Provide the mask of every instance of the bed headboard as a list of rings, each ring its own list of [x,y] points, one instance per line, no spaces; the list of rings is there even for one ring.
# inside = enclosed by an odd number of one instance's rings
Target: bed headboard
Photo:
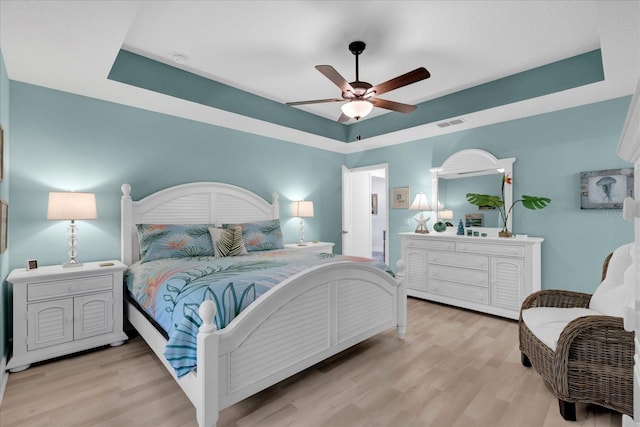
[[[251,191],[228,184],[212,182],[199,182],[170,187],[149,195],[138,201],[132,201],[130,184],[122,184],[121,217],[121,259],[127,266],[139,260],[139,248],[136,224],[216,224],[249,222],[279,218],[278,194],[273,192],[271,204]]]

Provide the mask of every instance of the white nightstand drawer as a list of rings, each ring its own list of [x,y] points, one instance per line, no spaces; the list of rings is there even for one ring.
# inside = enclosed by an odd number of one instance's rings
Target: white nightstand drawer
[[[73,295],[96,291],[109,290],[113,289],[113,275],[109,275],[88,277],[76,279],[70,279],[50,282],[30,283],[27,284],[27,300],[30,301],[60,297],[65,297]]]

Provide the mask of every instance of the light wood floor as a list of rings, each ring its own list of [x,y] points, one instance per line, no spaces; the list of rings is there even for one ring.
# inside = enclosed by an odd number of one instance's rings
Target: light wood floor
[[[516,426],[546,427],[621,426],[621,415],[597,407],[577,405],[578,422],[566,422],[560,417],[556,400],[538,374],[520,365],[516,322],[417,300],[409,299],[409,333],[404,341],[398,340],[393,330],[382,334],[222,411],[218,426],[336,426],[433,426],[437,427]],[[25,371],[10,375],[0,413],[1,427],[18,426],[154,426],[195,426],[195,411],[180,389],[141,339],[137,337],[119,347],[107,348],[34,366]]]

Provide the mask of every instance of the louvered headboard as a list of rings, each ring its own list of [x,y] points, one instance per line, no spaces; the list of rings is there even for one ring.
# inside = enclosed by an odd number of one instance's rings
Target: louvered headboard
[[[252,192],[242,188],[228,184],[212,182],[198,182],[166,188],[137,201],[131,199],[131,185],[122,184],[121,217],[121,259],[127,266],[139,260],[139,248],[136,224],[210,224],[239,223],[273,219],[279,218],[278,194],[273,192],[271,204]]]

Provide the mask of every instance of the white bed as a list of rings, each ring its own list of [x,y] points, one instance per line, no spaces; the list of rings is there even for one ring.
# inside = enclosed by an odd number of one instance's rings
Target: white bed
[[[219,411],[282,380],[389,328],[396,327],[398,336],[403,339],[406,327],[406,289],[403,282],[404,266],[400,260],[395,279],[380,269],[359,263],[335,263],[312,268],[284,281],[247,308],[224,329],[218,331],[212,323],[216,307],[208,301],[201,305],[200,313],[204,323],[200,328],[197,339],[197,370],[178,379],[163,354],[167,340],[131,303],[127,303],[128,319],[173,376],[194,405],[199,427],[216,426]],[[135,224],[215,224],[257,221],[279,218],[278,195],[274,194],[271,204],[252,192],[228,184],[201,182],[167,188],[137,201],[131,201],[129,184],[122,185],[122,261],[129,266],[140,258]],[[295,319],[314,317],[312,322],[300,322]],[[367,300],[354,294],[366,292]],[[309,336],[313,336],[313,344],[309,346]],[[285,348],[286,357],[279,356]]]

